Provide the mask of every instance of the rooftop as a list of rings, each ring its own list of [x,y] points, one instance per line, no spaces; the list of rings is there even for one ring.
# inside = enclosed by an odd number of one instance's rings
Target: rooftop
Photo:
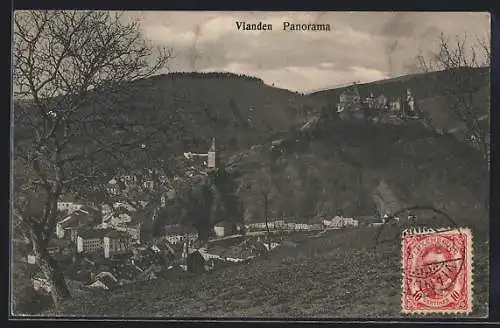
[[[140,224],[145,228],[151,228],[152,226],[154,213],[154,209],[150,208],[144,208],[146,209],[141,209],[135,212],[131,213],[131,219],[129,223],[127,224],[130,226]]]
[[[102,282],[104,284],[109,288],[111,288],[117,286],[117,282],[114,281],[110,276],[106,275],[105,275],[97,279],[96,278],[96,282],[98,280]]]
[[[178,225],[168,225],[163,228],[163,230],[164,234],[169,235],[178,235],[182,234],[195,233],[197,232],[196,228],[192,226]]]
[[[50,238],[49,245],[47,246],[52,247],[68,247],[71,243],[71,241],[70,240],[62,239],[58,239],[52,238],[51,240]]]
[[[85,230],[79,233],[79,236],[84,239],[94,239],[107,237],[112,238],[118,238],[122,237],[127,236],[127,234],[123,232],[108,228],[109,229],[95,229]]]
[[[85,207],[85,208],[80,209],[68,215],[62,220],[58,222],[61,226],[66,227],[67,227],[73,224],[82,220],[87,221],[92,221],[96,219],[96,215],[97,213],[93,209]]]

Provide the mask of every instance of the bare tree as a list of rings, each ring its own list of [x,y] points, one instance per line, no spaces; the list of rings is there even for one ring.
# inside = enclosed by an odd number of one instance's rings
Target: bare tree
[[[55,306],[70,296],[63,275],[55,261],[47,251],[58,217],[57,202],[61,195],[76,186],[91,185],[93,181],[104,181],[116,161],[119,153],[137,145],[148,137],[144,134],[116,134],[118,128],[124,129],[133,126],[134,122],[124,120],[122,115],[112,115],[119,112],[120,97],[128,93],[123,91],[130,86],[129,82],[151,76],[164,67],[171,55],[166,49],[158,49],[158,55],[140,34],[137,22],[127,22],[121,15],[100,11],[25,11],[16,13],[14,19],[13,58],[14,65],[13,76],[15,104],[14,119],[14,147],[13,151],[14,187],[13,215],[32,244],[37,263],[51,286],[51,293]]]
[[[479,70],[483,68],[490,68],[490,46],[488,40],[478,38],[471,43],[466,34],[452,39],[442,34],[438,40],[438,48],[428,56],[420,55],[417,58],[419,66],[424,72],[441,71],[440,75],[435,75],[436,79],[434,88],[443,94],[449,107],[464,124],[469,141],[482,152],[485,158],[489,160],[489,133],[488,124],[481,123],[488,111],[481,107],[479,98],[483,96],[478,92],[485,87],[489,90],[489,70]]]
[[[271,173],[268,167],[264,167],[259,171],[258,171],[255,177],[254,183],[252,187],[253,191],[258,193],[262,200],[263,209],[263,213],[265,220],[266,227],[267,233],[267,242],[270,243],[271,241],[269,223],[268,224],[269,216],[269,202],[270,196],[273,190],[273,187]]]
[[[278,159],[273,157],[271,150],[263,149],[260,156],[263,160],[263,165],[253,176],[253,182],[251,186],[252,191],[257,197],[257,204],[262,205],[263,213],[265,220],[267,235],[267,240],[270,246],[271,240],[271,234],[269,226],[269,217],[271,201],[273,199],[281,198],[281,193],[278,187],[278,182],[276,178],[279,174],[279,168]]]

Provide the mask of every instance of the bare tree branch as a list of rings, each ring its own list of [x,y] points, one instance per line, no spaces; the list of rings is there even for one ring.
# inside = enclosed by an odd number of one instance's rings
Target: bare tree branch
[[[484,83],[478,73],[480,68],[489,67],[490,61],[490,46],[486,39],[476,38],[475,42],[470,45],[467,34],[457,37],[453,40],[442,33],[438,40],[438,49],[426,57],[421,54],[417,55],[417,61],[421,69],[425,72],[439,71],[443,74],[436,75],[436,89],[444,94],[448,106],[465,125],[468,138],[473,145],[481,150],[485,158],[489,159],[489,130],[485,128],[486,125],[480,123],[481,117],[490,111],[478,105],[480,101],[478,94]],[[489,78],[485,75],[484,80]]]
[[[119,107],[128,101],[124,96],[128,94],[125,90],[134,86],[130,82],[152,76],[165,66],[173,53],[166,49],[155,49],[144,39],[136,22],[126,22],[121,15],[103,11],[23,11],[15,13],[14,22],[13,55],[14,68],[13,77],[15,103],[15,141],[14,145],[15,173],[15,208],[14,217],[33,242],[34,250],[44,272],[53,285],[53,296],[55,303],[69,296],[64,281],[46,250],[60,214],[57,209],[57,202],[65,191],[80,189],[90,192],[105,188],[105,176],[100,170],[116,170],[118,163],[126,158],[125,150],[137,147],[137,143],[152,138],[157,132],[151,132],[144,121],[140,133],[115,134],[116,126],[131,124],[119,112]],[[105,99],[106,105],[99,104]]]

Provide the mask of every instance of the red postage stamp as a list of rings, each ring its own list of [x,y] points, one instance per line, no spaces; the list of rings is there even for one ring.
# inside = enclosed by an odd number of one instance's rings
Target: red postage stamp
[[[470,313],[472,309],[472,237],[469,229],[457,229],[445,231],[404,231],[402,239],[402,261],[403,271],[402,312],[412,314],[437,313]]]

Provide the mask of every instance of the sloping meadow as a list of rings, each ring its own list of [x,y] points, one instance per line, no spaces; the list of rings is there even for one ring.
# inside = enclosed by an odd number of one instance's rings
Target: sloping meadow
[[[227,267],[201,275],[186,274],[169,280],[161,279],[148,283],[138,284],[119,290],[84,299],[73,299],[60,309],[49,314],[60,316],[76,315],[90,316],[180,318],[184,317],[297,318],[337,318],[348,317],[355,318],[400,317],[401,299],[401,275],[400,238],[377,245],[375,238],[379,228],[373,227],[331,232],[298,243],[296,247],[281,247],[270,253],[249,263]],[[488,282],[488,250],[484,235],[479,235],[474,242],[474,303],[473,316],[484,316],[487,312]]]

